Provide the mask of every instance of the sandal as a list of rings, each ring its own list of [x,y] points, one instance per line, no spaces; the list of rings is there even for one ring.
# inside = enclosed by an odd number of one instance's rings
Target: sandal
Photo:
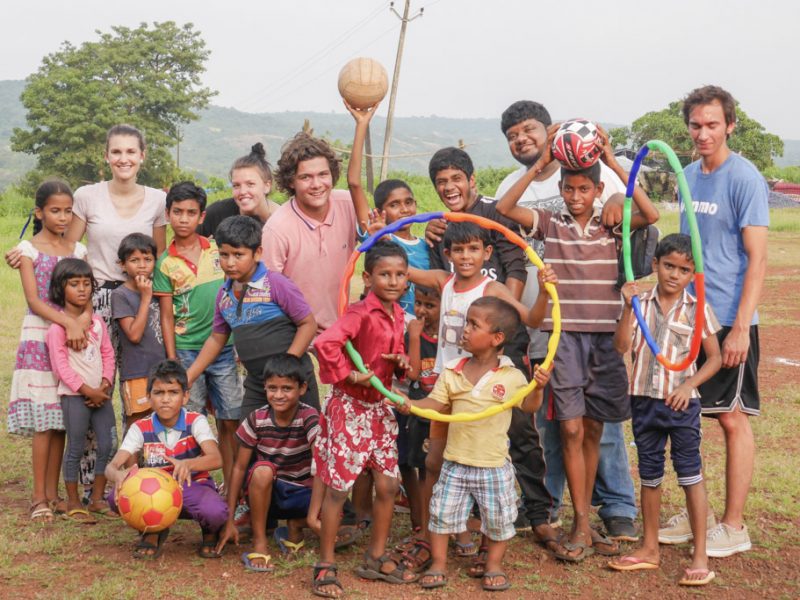
[[[410,552],[414,547],[417,540],[417,536],[421,533],[421,527],[417,526],[412,529],[411,535],[404,538],[397,544],[396,544],[394,548],[396,552],[403,553]]]
[[[556,535],[541,535],[536,533],[536,527],[533,527],[533,534],[534,542],[539,545],[548,552],[556,552],[561,545],[563,539],[566,533],[562,530],[553,530]]]
[[[104,502],[95,502],[93,501],[88,504],[86,508],[91,513],[103,516],[109,518],[119,518],[120,514],[113,510]],[[96,508],[98,506],[101,508]]]
[[[693,569],[687,568],[684,570],[685,576],[677,583],[684,586],[705,586],[715,579],[715,572],[707,569]],[[693,579],[691,575],[703,575],[702,579]]]
[[[566,552],[552,551],[551,554],[556,559],[568,562],[576,563],[581,562],[585,559],[594,554],[595,550],[592,546],[589,546],[583,542],[573,543],[568,541],[561,544],[563,548]],[[580,554],[574,555],[568,554],[577,550],[581,550]]]
[[[39,500],[41,501],[31,503],[30,510],[30,520],[35,523],[51,523],[54,519],[54,515],[47,500]]]
[[[473,578],[482,578],[485,573],[486,564],[488,559],[488,546],[481,545],[477,553],[473,559],[471,565],[468,569],[468,575]]]
[[[50,507],[54,514],[59,515],[64,514],[67,510],[67,501],[61,498],[59,498],[50,501]]]
[[[401,560],[410,568],[417,573],[428,569],[432,563],[432,553],[430,543],[420,539],[415,541],[413,548],[406,552],[402,553]],[[419,555],[424,552],[427,553],[427,557],[423,558]]]
[[[454,552],[457,558],[467,558],[475,556],[478,552],[478,546],[472,541],[465,543],[454,541],[455,550]]]
[[[216,550],[219,540],[218,534],[204,534],[203,539],[197,549],[197,554],[200,558],[209,559],[217,559],[222,557],[222,553]],[[207,538],[205,536],[207,535],[212,537]]]
[[[317,596],[325,598],[338,598],[343,595],[344,589],[337,577],[337,566],[333,563],[318,563],[313,566],[312,593]],[[339,589],[339,593],[323,590],[322,588],[331,585],[335,586]]]
[[[597,554],[610,557],[621,555],[621,550],[618,542],[616,542],[592,528],[591,534],[592,546]]]
[[[168,536],[169,532],[169,528],[167,528],[158,533],[157,538],[157,544],[155,545],[145,540],[145,536],[153,534],[142,534],[139,541],[136,545],[132,554],[134,559],[145,560],[154,560],[158,558],[162,555],[164,547],[164,543]],[[148,551],[154,551],[151,553]]]
[[[396,560],[386,553],[377,558],[371,557],[368,550],[364,556],[364,563],[355,570],[358,576],[368,580],[379,580],[394,584],[404,584],[416,582],[420,575],[414,573],[402,560]],[[396,567],[388,572],[383,571],[383,566],[390,563]]]
[[[448,582],[446,572],[429,570],[423,574],[420,580],[420,584],[423,589],[433,589],[446,586]]]
[[[241,559],[244,565],[244,568],[249,571],[263,573],[270,573],[274,571],[274,566],[270,563],[271,559],[271,556],[266,554],[255,552],[246,553],[246,552],[241,555]],[[264,565],[257,565],[252,561],[255,559],[261,559],[264,561]]]
[[[334,550],[338,550],[350,546],[359,540],[363,534],[361,529],[354,525],[343,525],[338,529],[334,546]]]
[[[509,589],[511,585],[509,578],[504,572],[495,571],[491,572],[487,572],[483,575],[482,588],[485,591],[503,591]],[[491,579],[502,578],[502,583],[497,583],[491,584]]]
[[[305,540],[301,540],[298,542],[293,542],[288,539],[289,535],[288,527],[284,526],[276,528],[273,534],[273,537],[281,552],[285,556],[299,552],[305,546]]]
[[[97,520],[85,509],[81,508],[68,510],[63,516],[64,518],[72,520],[82,524],[91,525],[96,524]]]

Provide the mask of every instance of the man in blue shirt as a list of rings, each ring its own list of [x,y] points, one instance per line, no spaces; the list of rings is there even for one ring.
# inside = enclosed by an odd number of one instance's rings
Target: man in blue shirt
[[[685,173],[692,195],[703,251],[707,299],[716,313],[723,327],[717,335],[722,349],[722,369],[699,389],[703,414],[719,419],[726,441],[726,503],[722,520],[708,531],[707,551],[709,556],[722,557],[749,550],[751,545],[743,513],[753,473],[755,443],[748,417],[758,415],[760,410],[757,375],[759,353],[757,303],[762,291],[767,261],[767,235],[769,220],[767,184],[754,165],[741,156],[731,152],[727,142],[736,125],[735,101],[729,92],[715,86],[706,86],[692,91],[684,101],[683,115],[700,159],[687,167]],[[684,533],[689,519],[677,517],[658,533],[662,543],[679,543],[692,538]],[[689,233],[686,217],[681,213],[681,232]],[[698,365],[705,359],[701,354]]]

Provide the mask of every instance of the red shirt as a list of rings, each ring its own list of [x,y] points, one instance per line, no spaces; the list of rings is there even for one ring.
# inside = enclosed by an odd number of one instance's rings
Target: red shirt
[[[404,311],[397,302],[392,304],[393,316],[388,315],[378,298],[371,291],[364,300],[350,305],[342,317],[317,337],[314,343],[320,367],[319,376],[323,383],[334,384],[341,390],[354,398],[368,402],[380,402],[383,397],[378,391],[371,387],[350,384],[344,381],[355,368],[344,347],[346,341],[350,340],[355,348],[361,355],[365,363],[388,389],[396,368],[396,363],[381,358],[381,354],[393,354],[404,353]]]

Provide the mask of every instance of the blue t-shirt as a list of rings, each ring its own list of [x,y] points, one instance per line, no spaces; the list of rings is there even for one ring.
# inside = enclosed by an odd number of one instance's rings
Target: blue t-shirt
[[[406,240],[398,237],[393,234],[391,236],[392,240],[402,246],[407,253],[409,266],[427,271],[430,267],[428,249],[425,241],[417,237],[413,240]],[[410,315],[414,315],[414,284],[409,282],[407,291],[403,295],[398,302],[406,313]]]
[[[732,326],[735,320],[743,288],[744,277],[748,264],[748,258],[743,245],[742,228],[750,226],[769,226],[768,189],[766,181],[753,164],[732,152],[722,165],[711,173],[705,175],[701,170],[701,161],[694,162],[685,169],[686,179],[692,195],[695,214],[702,244],[707,298],[722,325]],[[681,203],[681,233],[690,234],[684,210]],[[751,325],[758,325],[758,313],[754,312]]]

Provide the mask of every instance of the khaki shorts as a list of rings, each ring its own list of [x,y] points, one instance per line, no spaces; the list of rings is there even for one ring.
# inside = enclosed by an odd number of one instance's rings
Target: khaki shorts
[[[130,416],[148,411],[153,407],[147,395],[147,377],[142,377],[121,382],[121,396],[126,416]]]

